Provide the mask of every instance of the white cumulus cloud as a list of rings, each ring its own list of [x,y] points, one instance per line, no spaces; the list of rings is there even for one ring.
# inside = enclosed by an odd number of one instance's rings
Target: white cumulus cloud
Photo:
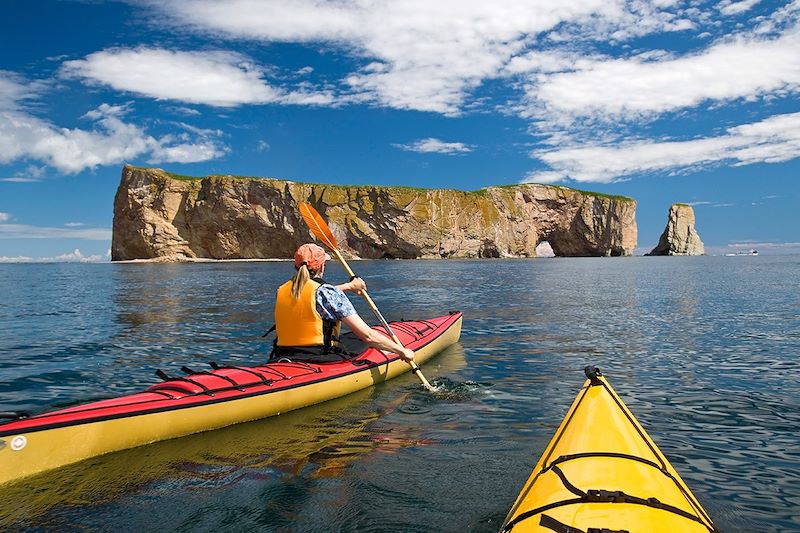
[[[8,256],[0,256],[0,263],[34,263],[57,262],[78,262],[82,263],[97,262],[109,259],[99,254],[85,256],[79,249],[75,249],[74,251],[52,257]]]
[[[531,173],[525,181],[546,183],[567,180],[608,183],[635,174],[679,171],[691,168],[695,169],[724,162],[739,166],[756,163],[777,163],[800,157],[800,112],[773,116],[761,121],[729,128],[724,135],[681,141],[632,140],[616,145],[582,145],[549,150],[536,150],[530,155],[550,165],[550,170]]]
[[[310,90],[288,91],[272,86],[265,81],[263,69],[242,55],[224,51],[180,51],[141,47],[133,49],[122,48],[105,50],[93,53],[83,59],[64,62],[62,72],[65,76],[82,78],[92,82],[107,85],[117,90],[131,92],[154,98],[221,107],[231,107],[247,104],[261,104],[277,102],[316,105],[324,105],[334,102],[331,93]]]
[[[147,157],[150,163],[203,161],[223,156],[228,149],[216,138],[202,133],[191,137],[185,132],[156,137],[145,132],[144,128],[124,120],[124,116],[129,110],[127,106],[115,106],[104,104],[85,114],[83,118],[93,123],[91,129],[71,128],[61,128],[46,120],[37,117],[24,109],[18,100],[27,94],[25,85],[17,79],[7,76],[0,79],[0,99],[3,103],[0,109],[0,165],[20,160],[34,160],[67,173],[74,173],[104,165],[117,164],[140,157]],[[30,165],[29,175],[4,178],[4,181],[34,181],[41,176],[42,169]]]
[[[0,256],[0,263],[23,263],[34,262],[34,258],[27,256]]]
[[[434,138],[428,138],[407,144],[395,144],[396,147],[407,151],[411,151],[421,153],[433,153],[454,154],[471,152],[472,148],[464,143],[456,142],[447,142]]]
[[[654,117],[664,113],[697,106],[705,102],[724,102],[740,99],[748,100],[770,96],[786,95],[800,92],[800,30],[795,28],[776,38],[739,37],[721,42],[699,52],[678,57],[650,52],[629,58],[570,57],[553,54],[534,54],[530,58],[522,57],[509,65],[513,72],[519,72],[527,67],[535,71],[526,90],[528,99],[525,115],[548,118],[556,122],[564,122],[564,118],[587,117],[613,120],[624,118]]]
[[[24,95],[24,86],[16,80],[16,75],[9,72],[0,70],[0,110],[12,108],[16,106],[18,101],[21,100]]]
[[[105,258],[102,255],[98,254],[87,256],[81,253],[80,249],[75,249],[74,251],[59,255],[53,258],[57,262],[97,262],[102,260]]]
[[[484,81],[498,76],[508,61],[540,38],[573,40],[579,38],[621,39],[656,31],[679,31],[688,26],[670,2],[643,3],[618,0],[543,0],[536,2],[513,0],[501,2],[465,2],[461,0],[374,0],[367,1],[269,0],[258,2],[251,0],[176,0],[171,2],[148,2],[153,8],[159,10],[179,28],[231,38],[270,42],[325,43],[344,50],[363,61],[363,67],[345,77],[345,81],[361,99],[396,108],[458,114],[471,91]],[[561,31],[560,35],[549,33],[557,28]]]
[[[731,16],[732,15],[737,15],[749,10],[762,1],[760,0],[744,0],[738,1],[724,0],[718,4],[719,10],[725,15]]]

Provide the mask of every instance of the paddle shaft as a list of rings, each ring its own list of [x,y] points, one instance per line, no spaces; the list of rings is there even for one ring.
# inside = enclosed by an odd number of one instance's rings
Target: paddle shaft
[[[360,292],[365,299],[370,308],[379,320],[391,338],[398,344],[404,346],[400,341],[378,309],[366,290]],[[428,381],[422,373],[418,365],[413,361],[408,361],[413,371],[417,376],[428,391],[434,390]],[[331,248],[337,259],[342,265],[350,277],[355,277],[354,273],[344,258],[336,248]]]

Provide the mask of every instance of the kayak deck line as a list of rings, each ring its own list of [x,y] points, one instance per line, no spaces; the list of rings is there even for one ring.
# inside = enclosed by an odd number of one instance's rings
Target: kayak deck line
[[[262,387],[270,387],[275,383],[257,384],[259,390],[233,397],[216,398],[215,394],[242,390],[236,386],[223,387],[211,390],[191,391],[178,388],[170,388],[157,384],[147,390],[148,393],[162,393],[164,389],[184,392],[183,396],[170,396],[168,400],[179,400],[196,397],[208,396],[213,399],[195,402],[186,405],[168,406],[145,410],[138,410],[128,414],[121,414],[93,417],[90,421],[112,420],[116,418],[190,408],[200,406],[232,401],[252,396],[258,396],[271,393],[273,390],[262,390]],[[315,384],[367,370],[400,359],[398,358],[387,358],[386,362],[362,364],[350,371],[328,376],[314,381]],[[86,423],[86,420],[75,420],[75,421],[36,426],[24,430],[28,433],[78,424]],[[161,398],[137,401],[124,404],[126,407],[165,401]],[[79,414],[108,409],[104,406],[99,407],[89,407],[69,412]],[[306,382],[285,385],[275,391],[283,391],[308,385]],[[16,432],[5,428],[0,423],[0,438]],[[30,416],[22,420],[28,421],[47,416],[52,413],[47,413],[40,415]],[[306,376],[310,373],[287,376],[284,380],[288,381],[294,378]],[[173,380],[183,380],[191,382],[185,378],[177,378]]]
[[[559,531],[567,533],[583,533],[587,531],[696,531],[717,532],[711,519],[683,481],[627,407],[595,366],[585,368],[587,379],[504,521],[501,531]],[[539,522],[530,520],[538,516]]]
[[[377,349],[369,348],[353,359],[318,364],[284,360],[248,367],[210,363],[212,370],[196,372],[187,367],[181,368],[189,376],[172,378],[161,372],[162,381],[141,392],[0,423],[0,484],[9,481],[106,453],[274,415],[333,399],[387,380],[410,370],[410,366],[395,354],[387,355]],[[412,329],[391,325],[405,345],[414,350],[417,362],[422,363],[460,338],[462,315],[457,312],[423,322],[403,323]]]

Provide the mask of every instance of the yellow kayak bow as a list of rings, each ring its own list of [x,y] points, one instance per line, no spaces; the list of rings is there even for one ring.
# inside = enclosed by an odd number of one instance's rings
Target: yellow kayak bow
[[[675,470],[596,367],[588,367],[584,370],[588,378],[532,473],[505,520],[501,532],[530,532],[591,533],[595,532],[618,533],[627,532],[668,533],[717,532],[708,515]]]

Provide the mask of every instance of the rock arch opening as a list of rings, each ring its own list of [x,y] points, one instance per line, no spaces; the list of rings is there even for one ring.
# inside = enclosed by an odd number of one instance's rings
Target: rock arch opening
[[[555,253],[553,249],[548,240],[540,240],[536,248],[536,257],[555,257]]]

